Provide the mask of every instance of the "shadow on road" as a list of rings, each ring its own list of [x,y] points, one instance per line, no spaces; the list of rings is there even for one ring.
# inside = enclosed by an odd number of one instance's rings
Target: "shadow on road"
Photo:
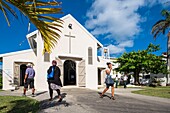
[[[106,97],[110,99],[111,99],[111,97],[105,94],[104,93],[103,98]],[[98,92],[99,96],[103,93],[99,92]]]
[[[40,108],[41,110],[46,109],[57,106],[59,106],[63,105],[65,107],[71,106],[71,103],[69,103],[64,100],[61,102],[56,101],[57,98],[58,100],[58,96],[55,96],[52,101],[49,101],[49,99],[44,100],[40,102]],[[61,95],[63,99],[66,97],[67,93],[62,93]]]
[[[36,96],[38,96],[47,92],[48,91],[44,91],[42,92],[36,93]]]

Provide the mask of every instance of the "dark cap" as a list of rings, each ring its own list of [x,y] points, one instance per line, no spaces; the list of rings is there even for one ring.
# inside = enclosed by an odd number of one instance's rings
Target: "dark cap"
[[[52,63],[57,63],[56,60],[53,60]]]
[[[109,65],[112,63],[108,62],[105,64]]]

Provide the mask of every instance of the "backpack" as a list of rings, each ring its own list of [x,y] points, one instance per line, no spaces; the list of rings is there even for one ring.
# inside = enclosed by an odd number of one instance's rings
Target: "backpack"
[[[51,73],[47,74],[47,79],[55,77],[54,76],[54,70],[52,66],[52,70]]]

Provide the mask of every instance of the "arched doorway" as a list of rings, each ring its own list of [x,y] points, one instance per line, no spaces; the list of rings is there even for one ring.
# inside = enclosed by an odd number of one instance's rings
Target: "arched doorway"
[[[25,72],[27,67],[26,64],[22,64],[21,66],[20,64],[20,86],[24,86],[24,82]]]
[[[74,61],[70,60],[66,60],[64,63],[64,83],[65,87],[67,85],[76,85],[76,63]]]

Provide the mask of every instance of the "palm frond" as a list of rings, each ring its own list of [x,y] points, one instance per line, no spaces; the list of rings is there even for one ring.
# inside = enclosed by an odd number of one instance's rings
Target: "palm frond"
[[[48,15],[51,14],[62,14],[62,10],[60,6],[61,3],[60,2],[56,2],[49,0],[48,1],[40,0],[3,0],[3,1],[7,2],[10,4],[11,4],[17,8],[21,13],[27,17],[28,17],[29,21],[33,23],[37,28],[41,34],[44,42],[44,52],[48,52],[50,53],[55,46],[57,42],[60,37],[61,36],[57,33],[62,31],[60,29],[62,26],[63,21],[58,18],[57,18],[53,16]],[[16,15],[16,13],[14,13],[11,7],[6,4],[3,4],[2,3],[2,0],[0,0],[1,7],[0,5],[1,10],[5,9],[4,8],[10,12],[14,15]],[[4,14],[6,15],[6,11]],[[7,21],[8,23],[8,20]]]
[[[15,11],[12,9],[10,7],[5,1],[0,0],[0,9],[3,13],[8,25],[9,26],[10,26],[10,22],[8,16],[7,17],[8,11],[16,18],[18,18],[18,17]]]
[[[152,27],[151,33],[153,34],[155,40],[157,36],[162,33],[163,34],[165,34],[165,32],[170,26],[170,12],[167,10],[162,10],[161,14],[163,14],[161,15],[166,17],[166,18],[162,20],[157,21]]]

